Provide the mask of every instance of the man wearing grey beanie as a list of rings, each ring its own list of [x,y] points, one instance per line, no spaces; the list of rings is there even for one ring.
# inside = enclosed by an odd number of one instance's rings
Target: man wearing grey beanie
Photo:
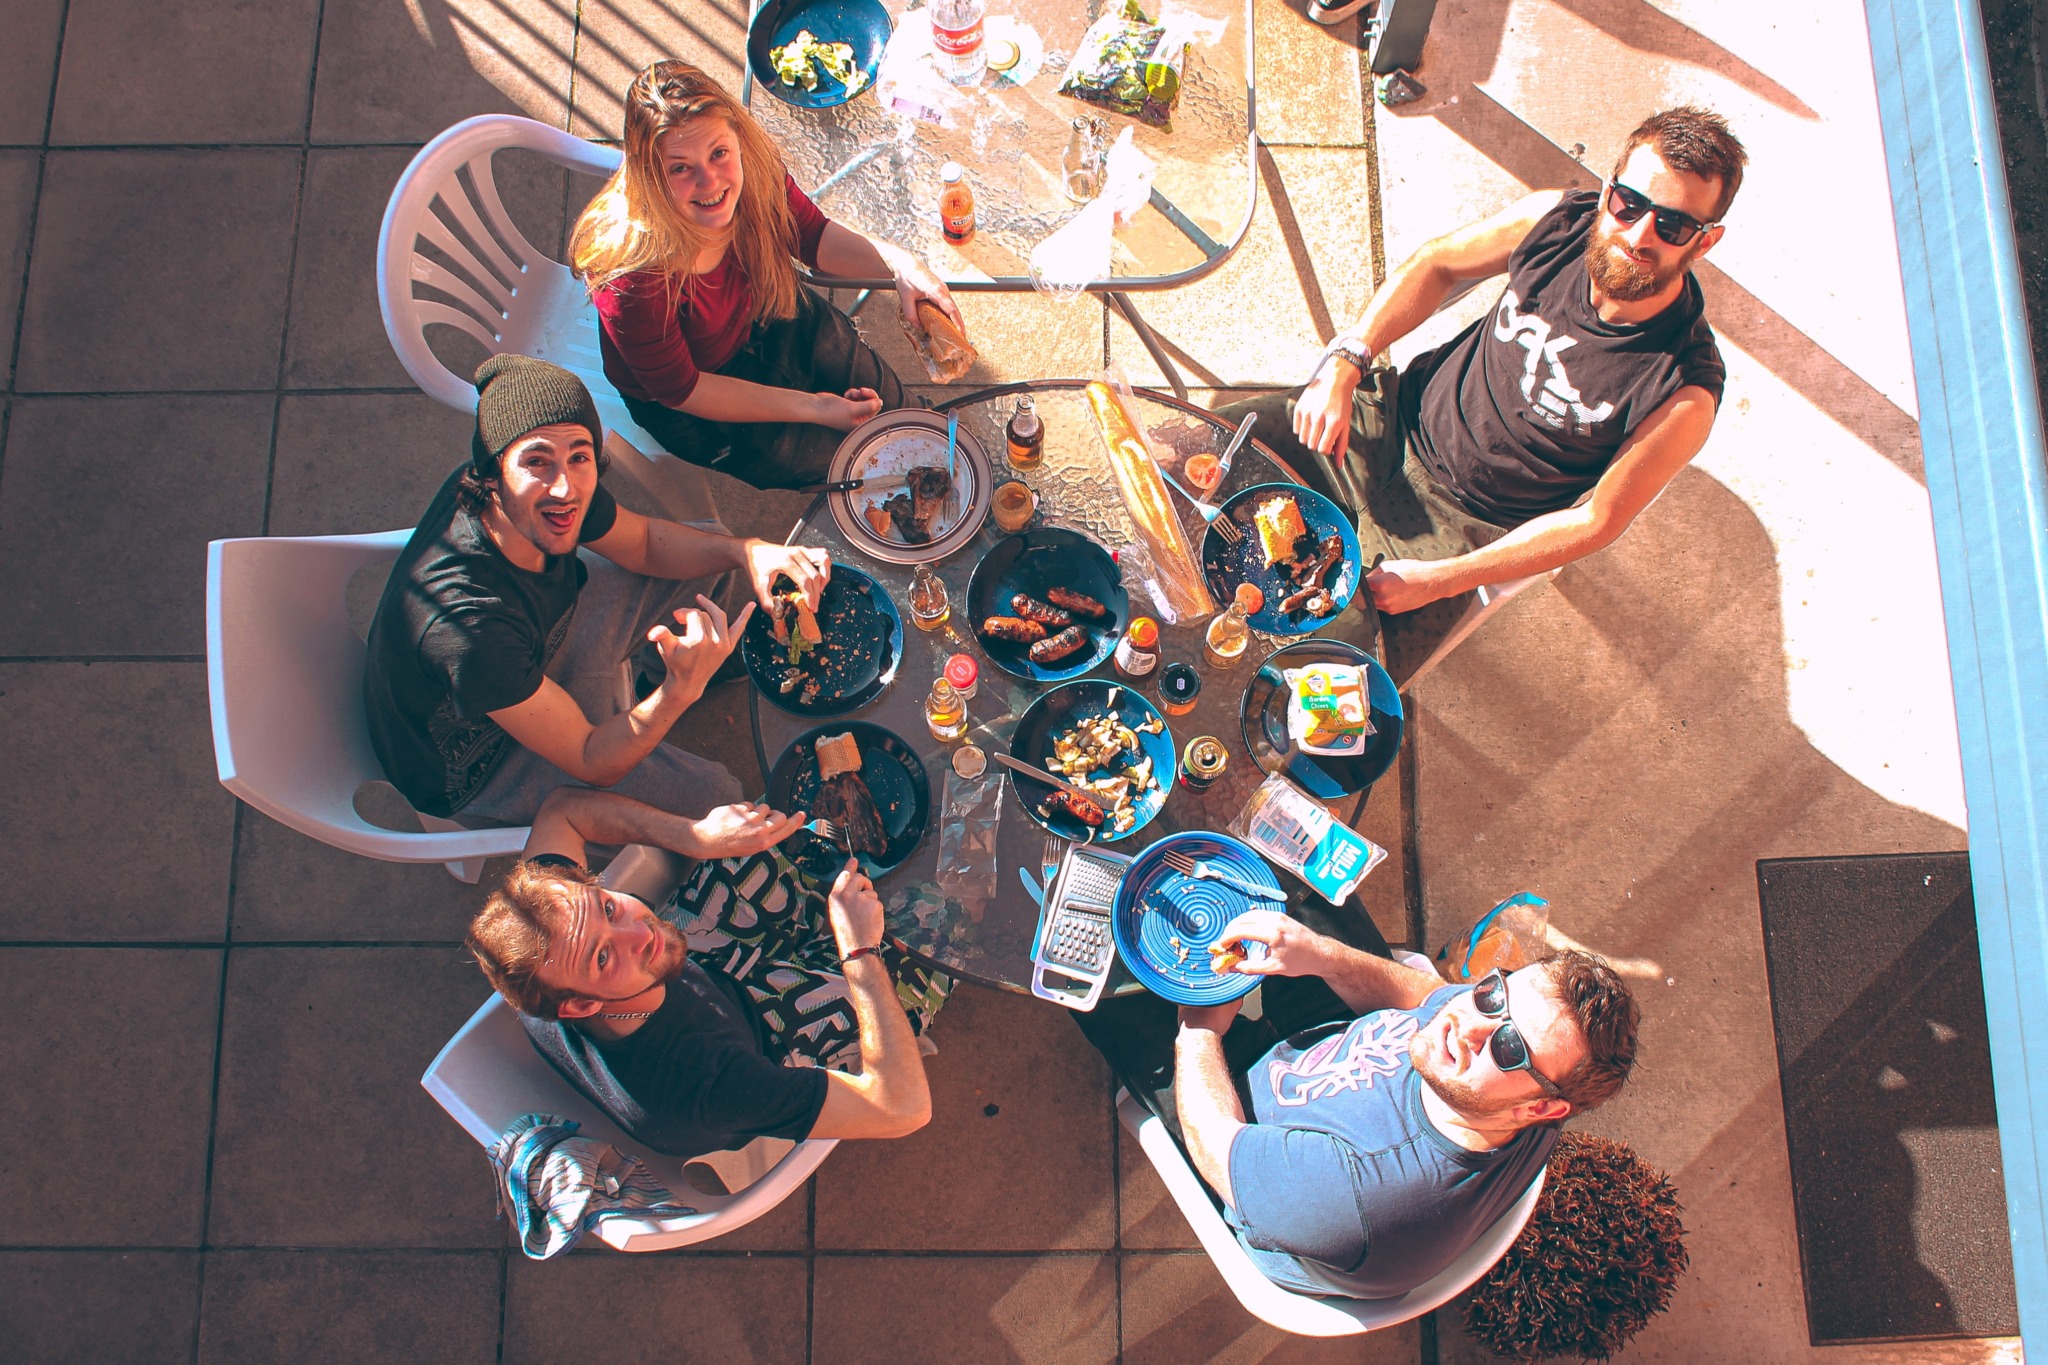
[[[364,696],[372,740],[389,780],[423,813],[473,826],[530,823],[547,793],[564,785],[603,786],[694,821],[698,857],[727,857],[759,852],[796,826],[762,807],[739,804],[739,785],[723,766],[659,742],[730,656],[755,607],[749,601],[730,620],[717,599],[741,572],[762,605],[784,575],[816,606],[831,571],[826,551],[746,539],[647,517],[620,506],[600,484],[602,431],[595,405],[580,379],[550,363],[515,354],[486,360],[474,377],[479,396],[470,460],[446,479],[392,570],[369,634]],[[646,644],[659,654],[662,674],[650,693],[628,709],[619,709],[620,666]]]

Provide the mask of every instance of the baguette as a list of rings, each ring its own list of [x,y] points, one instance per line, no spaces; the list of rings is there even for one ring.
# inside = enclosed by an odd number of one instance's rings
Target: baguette
[[[1166,603],[1181,619],[1190,619],[1216,611],[1157,467],[1116,392],[1100,381],[1088,384],[1086,392],[1132,521],[1148,547]]]
[[[978,359],[978,354],[959,327],[940,309],[928,300],[918,299],[915,309],[920,331],[906,329],[933,383],[952,383],[963,377]]]

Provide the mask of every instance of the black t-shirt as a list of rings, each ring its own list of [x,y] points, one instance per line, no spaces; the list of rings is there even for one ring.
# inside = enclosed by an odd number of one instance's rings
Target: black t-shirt
[[[459,469],[444,482],[394,566],[368,635],[364,696],[372,743],[388,779],[419,811],[446,818],[476,794],[514,741],[487,713],[526,701],[539,690],[545,668],[566,633],[569,614],[588,573],[575,554],[549,557],[542,571],[522,570],[497,548],[477,515],[461,509],[456,498]],[[604,537],[616,523],[617,504],[601,485],[591,497],[578,537],[583,544]]]
[[[520,1015],[521,1021],[540,1054],[631,1137],[660,1153],[682,1157],[741,1147],[760,1135],[800,1141],[810,1134],[825,1101],[829,1081],[820,1068],[783,1066],[769,1055],[768,1039],[757,1012],[738,983],[686,960],[680,975],[669,981],[662,1006],[633,1033],[618,1041],[600,1041],[570,1024]]]
[[[1573,504],[1596,483],[1634,428],[1682,387],[1699,385],[1720,401],[1726,376],[1696,281],[1688,274],[1680,298],[1646,324],[1615,324],[1602,321],[1592,303],[1584,252],[1599,211],[1598,192],[1574,191],[1542,218],[1509,258],[1509,281],[1495,309],[1443,347],[1412,362],[1402,381],[1403,407],[1420,456],[1431,474],[1475,514],[1507,528]]]

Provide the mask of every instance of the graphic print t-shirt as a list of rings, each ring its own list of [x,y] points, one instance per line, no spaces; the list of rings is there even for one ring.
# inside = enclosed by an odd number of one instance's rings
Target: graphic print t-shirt
[[[1634,428],[1681,388],[1698,385],[1720,401],[1726,376],[1697,282],[1688,273],[1680,298],[1646,324],[1604,323],[1593,306],[1584,252],[1599,215],[1599,193],[1577,190],[1544,216],[1510,257],[1508,283],[1493,312],[1437,351],[1416,358],[1403,378],[1402,400],[1420,458],[1433,476],[1475,514],[1507,528],[1571,505],[1592,488]]]
[[[588,574],[576,555],[550,556],[539,572],[518,568],[496,547],[478,516],[462,509],[456,497],[460,468],[447,478],[393,567],[368,635],[364,695],[371,740],[388,779],[419,811],[447,818],[473,797],[515,741],[487,713],[524,702],[540,688],[544,669],[567,631],[570,612]],[[603,538],[615,524],[618,505],[601,484],[590,499],[578,537],[585,543]]]
[[[1398,1296],[1442,1271],[1523,1194],[1547,1161],[1558,1134],[1554,1124],[1529,1127],[1492,1152],[1470,1152],[1439,1132],[1421,1107],[1422,1081],[1408,1058],[1409,1040],[1468,986],[1445,986],[1412,1010],[1380,1010],[1334,1028],[1306,1031],[1275,1046],[1246,1076],[1253,1103],[1252,1123],[1237,1134],[1228,1156],[1236,1233],[1264,1274],[1296,1292],[1372,1299]]]

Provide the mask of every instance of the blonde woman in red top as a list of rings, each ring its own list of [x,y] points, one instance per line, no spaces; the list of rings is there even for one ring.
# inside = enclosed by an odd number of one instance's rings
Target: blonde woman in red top
[[[859,338],[850,318],[797,279],[796,261],[832,277],[894,277],[905,319],[914,321],[916,300],[929,299],[958,324],[958,312],[944,284],[915,256],[827,219],[788,175],[778,149],[742,105],[701,69],[680,61],[660,61],[641,73],[627,90],[622,166],[578,218],[569,252],[599,311],[604,369],[636,421],[675,455],[762,488],[788,488],[819,481],[842,434],[878,412],[914,403],[891,367]]]

